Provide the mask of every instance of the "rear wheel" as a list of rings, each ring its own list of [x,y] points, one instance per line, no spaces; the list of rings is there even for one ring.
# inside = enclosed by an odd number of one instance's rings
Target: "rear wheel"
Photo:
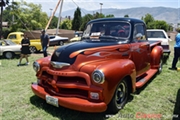
[[[61,46],[65,44],[64,43],[63,41],[59,41],[59,45]]]
[[[160,61],[158,70],[158,74],[160,74],[162,72],[163,60],[163,55],[160,59]]]
[[[12,59],[14,57],[14,53],[12,52],[5,52],[4,55],[4,57],[8,59]]]
[[[108,112],[112,113],[116,113],[121,109],[124,107],[128,100],[129,94],[129,92],[127,82],[124,78],[118,85],[116,89],[113,97],[111,101],[108,106]]]
[[[30,46],[29,49],[31,53],[35,53],[37,50],[35,46]]]

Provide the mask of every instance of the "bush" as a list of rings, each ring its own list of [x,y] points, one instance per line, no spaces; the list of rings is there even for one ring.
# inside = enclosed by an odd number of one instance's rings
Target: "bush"
[[[180,27],[175,29],[177,30],[175,31],[180,32]]]

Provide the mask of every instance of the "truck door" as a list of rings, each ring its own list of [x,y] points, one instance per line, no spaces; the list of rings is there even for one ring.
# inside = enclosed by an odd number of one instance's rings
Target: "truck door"
[[[134,25],[133,36],[133,40],[131,44],[131,50],[132,56],[131,56],[134,63],[135,63],[137,75],[138,75],[148,70],[149,68],[150,70],[150,45],[146,37],[146,31],[145,31],[146,29],[144,24],[140,23]]]

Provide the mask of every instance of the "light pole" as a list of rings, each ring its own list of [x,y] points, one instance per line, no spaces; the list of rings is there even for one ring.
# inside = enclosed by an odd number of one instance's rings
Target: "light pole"
[[[102,12],[102,7],[103,3],[100,3],[100,15]]]
[[[50,8],[49,11],[50,9],[50,16],[49,19],[51,17],[52,11],[54,9]]]

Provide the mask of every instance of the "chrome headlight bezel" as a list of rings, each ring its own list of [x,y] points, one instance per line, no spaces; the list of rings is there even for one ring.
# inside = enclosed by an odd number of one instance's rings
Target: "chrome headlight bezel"
[[[92,74],[92,78],[94,82],[99,84],[103,84],[105,80],[105,76],[103,72],[102,71],[97,69],[98,70],[95,70]]]
[[[40,65],[36,60],[33,64],[33,69],[36,71],[34,72],[38,72],[40,69]]]

